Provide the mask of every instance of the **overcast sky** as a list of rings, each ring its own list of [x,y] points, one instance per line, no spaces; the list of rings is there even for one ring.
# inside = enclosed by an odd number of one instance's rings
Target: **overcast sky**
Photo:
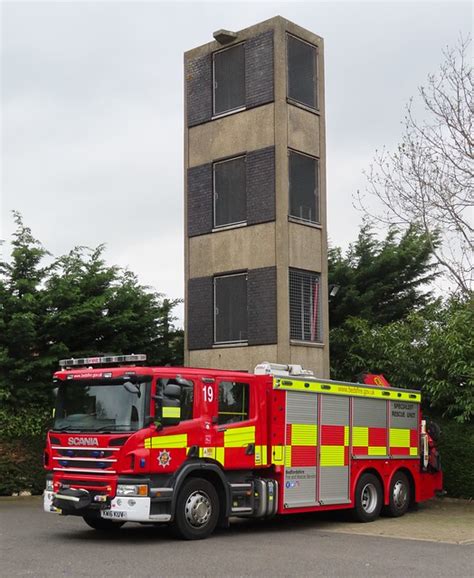
[[[390,2],[208,2],[16,2],[2,2],[1,35],[1,220],[0,239],[8,240],[13,229],[11,210],[20,210],[26,223],[50,251],[58,256],[77,245],[107,244],[107,261],[132,269],[143,283],[172,297],[183,297],[183,51],[212,40],[212,33],[219,28],[238,30],[278,14],[324,37],[326,56],[327,155],[328,171],[328,230],[330,243],[345,246],[355,238],[362,215],[352,208],[352,194],[366,185],[361,171],[368,168],[376,148],[395,146],[400,136],[405,103],[442,60],[441,49],[472,30],[472,3]]]

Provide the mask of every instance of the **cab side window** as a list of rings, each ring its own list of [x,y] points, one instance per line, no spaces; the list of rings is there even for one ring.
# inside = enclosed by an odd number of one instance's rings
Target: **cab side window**
[[[157,389],[159,392],[163,392],[167,384],[178,385],[181,389],[181,395],[179,400],[179,404],[181,408],[181,421],[193,419],[194,386],[193,382],[178,376],[175,378],[162,378],[157,381]]]
[[[249,383],[222,381],[219,385],[218,414],[218,424],[228,424],[248,420],[249,418]]]

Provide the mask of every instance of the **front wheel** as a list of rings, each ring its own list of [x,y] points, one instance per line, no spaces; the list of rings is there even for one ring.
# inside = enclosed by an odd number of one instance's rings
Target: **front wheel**
[[[180,537],[189,540],[201,539],[206,538],[213,532],[217,524],[219,513],[219,501],[217,493],[212,484],[206,480],[198,478],[192,478],[184,483],[178,495],[176,506],[175,517],[172,527],[175,534]]]
[[[405,514],[408,509],[411,500],[410,485],[407,476],[401,472],[396,472],[393,477],[390,486],[390,498],[389,505],[383,508],[383,514],[392,517],[399,517]]]
[[[87,525],[96,530],[104,532],[113,532],[119,530],[123,526],[124,522],[116,522],[109,520],[94,516],[82,516]]]
[[[356,487],[355,496],[355,500],[354,517],[361,522],[371,522],[378,518],[382,507],[383,499],[383,494],[380,482],[376,476],[370,473],[366,473],[361,475]]]

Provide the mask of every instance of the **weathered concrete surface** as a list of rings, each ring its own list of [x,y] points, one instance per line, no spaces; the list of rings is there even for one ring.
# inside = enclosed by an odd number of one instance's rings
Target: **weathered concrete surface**
[[[172,539],[166,527],[153,528],[130,524],[121,529],[115,536],[101,535],[88,528],[80,518],[69,518],[42,513],[40,498],[0,498],[0,555],[2,576],[67,577],[113,576],[117,577],[198,576],[279,576],[421,577],[460,577],[471,576],[474,565],[474,545],[445,543],[452,541],[454,528],[465,538],[472,534],[472,507],[464,504],[434,504],[396,520],[383,520],[372,524],[360,525],[345,521],[341,514],[291,516],[267,522],[236,520],[229,529],[220,531],[206,541],[185,542]],[[387,537],[387,533],[376,535],[357,535],[356,528],[375,533],[387,528],[387,521],[393,533],[411,538],[417,533],[423,539],[397,539]],[[430,541],[417,528],[425,524],[430,528]]]
[[[368,524],[353,524],[334,520],[325,524],[324,529],[331,532],[346,533],[370,536],[390,537],[417,540],[423,540],[456,544],[474,544],[474,502],[459,500],[447,500],[439,499],[420,504],[417,510],[411,512],[400,518],[380,518],[375,522]]]

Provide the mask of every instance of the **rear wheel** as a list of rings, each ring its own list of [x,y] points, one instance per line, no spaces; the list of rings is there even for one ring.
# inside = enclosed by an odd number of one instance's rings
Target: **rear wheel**
[[[175,534],[180,537],[189,540],[202,539],[208,537],[214,530],[217,524],[219,513],[219,502],[217,492],[211,483],[206,480],[198,478],[192,478],[185,482],[178,495],[176,506],[175,517],[172,527]]]
[[[82,516],[87,525],[96,530],[104,532],[115,531],[119,530],[123,526],[124,522],[116,522],[98,517],[94,516]]]
[[[355,494],[355,500],[354,517],[361,522],[371,522],[378,518],[382,507],[383,497],[382,488],[380,482],[376,476],[369,473],[364,473],[360,478],[357,484]]]
[[[390,500],[388,506],[384,507],[383,514],[391,517],[399,517],[405,514],[409,507],[411,498],[410,484],[406,475],[402,472],[396,472],[393,477],[390,486]]]

